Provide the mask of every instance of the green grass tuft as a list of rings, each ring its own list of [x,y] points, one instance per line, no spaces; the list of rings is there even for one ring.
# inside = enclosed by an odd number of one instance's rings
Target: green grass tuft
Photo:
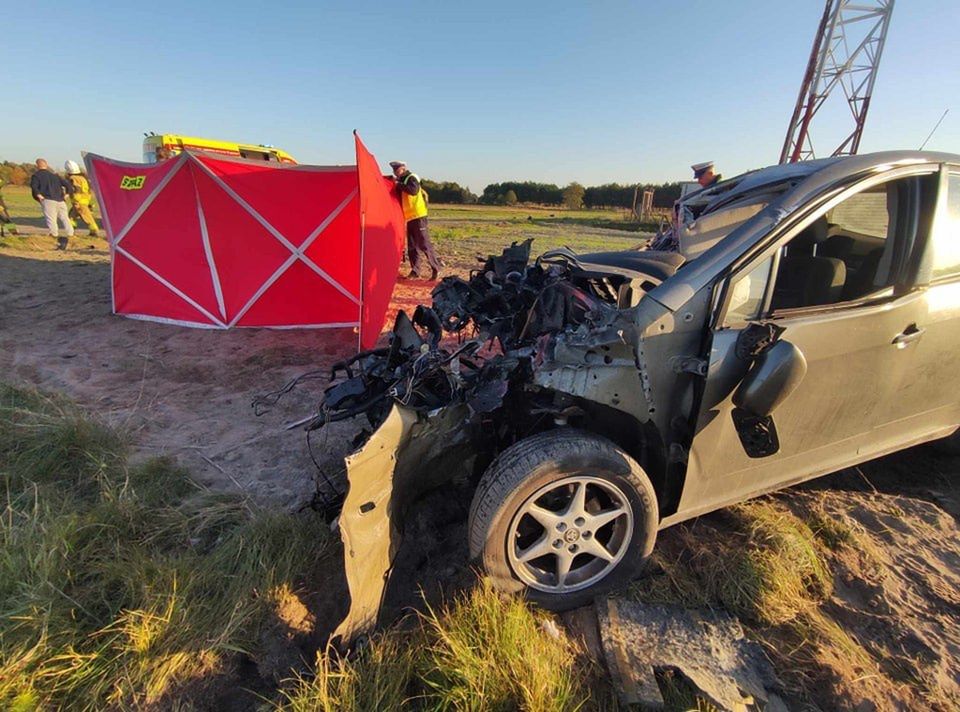
[[[4,385],[0,389],[0,473],[5,489],[0,511],[0,707],[91,710],[111,707],[170,706],[186,685],[230,668],[240,650],[256,654],[258,635],[269,614],[270,592],[279,587],[293,588],[313,569],[330,535],[321,518],[261,510],[241,498],[215,495],[201,489],[170,459],[154,459],[130,468],[123,438],[64,401]]]
[[[439,613],[430,610],[425,620],[431,641],[425,678],[431,698],[439,709],[476,710],[578,710],[588,697],[584,677],[576,674],[578,650],[564,635],[550,636],[545,627],[546,615],[532,610],[519,598],[502,596],[487,581],[453,606]]]
[[[768,499],[753,501],[730,508],[723,515],[730,520],[731,530],[722,532],[707,525],[695,534],[690,526],[678,527],[679,546],[672,552],[665,546],[654,555],[661,572],[635,582],[630,595],[636,599],[652,603],[676,603],[689,607],[719,605],[745,620],[766,625],[774,625],[788,621],[827,598],[832,590],[832,578],[818,550],[816,537],[810,527],[784,507]]]
[[[526,710],[530,712],[591,709],[613,706],[605,692],[591,692],[594,670],[579,648],[560,629],[547,623],[549,615],[530,609],[521,599],[501,594],[486,583],[439,610],[428,610],[413,631],[398,626],[374,637],[358,660],[346,660],[320,654],[315,677],[295,679],[278,708],[298,712],[309,710],[340,711],[420,709],[441,710]]]
[[[282,701],[276,704],[275,709],[291,712],[365,712],[369,710],[385,711],[408,709],[419,694],[416,688],[418,656],[422,653],[423,637],[419,632],[408,637],[394,631],[375,635],[360,656],[353,660],[341,658],[331,651],[317,654],[315,674],[310,677],[299,676],[293,679],[291,687],[282,693]]]
[[[729,610],[744,618],[766,624],[775,624],[791,620],[799,613],[810,608],[826,598],[832,591],[832,579],[818,552],[813,533],[807,525],[785,508],[765,499],[735,506],[731,511],[738,527],[745,535],[731,554],[716,562],[712,574],[717,583],[718,598]]]

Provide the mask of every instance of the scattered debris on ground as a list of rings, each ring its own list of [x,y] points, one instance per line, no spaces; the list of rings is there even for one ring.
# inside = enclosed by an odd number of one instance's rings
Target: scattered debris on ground
[[[655,709],[663,709],[664,701],[656,675],[665,670],[675,670],[695,688],[697,695],[720,711],[745,712],[748,708],[777,712],[787,709],[777,692],[781,686],[760,646],[748,640],[738,621],[729,614],[664,605],[646,604],[609,597],[596,604],[605,659],[621,701],[625,705],[639,704]]]

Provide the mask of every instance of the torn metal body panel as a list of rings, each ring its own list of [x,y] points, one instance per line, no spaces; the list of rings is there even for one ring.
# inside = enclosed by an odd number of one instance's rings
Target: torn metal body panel
[[[427,491],[469,468],[471,460],[471,435],[463,424],[468,415],[465,404],[444,409],[432,416],[394,404],[384,421],[362,448],[346,458],[349,487],[339,518],[339,527],[344,546],[344,562],[351,603],[348,614],[334,632],[333,637],[347,643],[375,626],[390,572],[403,533],[402,518],[409,505]]]
[[[564,570],[533,566],[548,583],[587,567],[580,537],[610,545],[644,538],[645,512],[661,528],[714,509],[954,431],[960,422],[956,343],[960,343],[960,265],[934,276],[931,270],[951,251],[941,243],[955,239],[946,194],[953,179],[960,194],[960,157],[947,154],[896,152],[781,166],[750,173],[684,198],[680,218],[688,221],[750,206],[732,228],[695,255],[649,250],[583,254],[554,249],[531,261],[531,241],[512,245],[465,278],[447,277],[434,288],[431,305],[398,314],[388,345],[337,363],[318,409],[299,424],[309,431],[362,414],[373,431],[361,433],[347,465],[347,489],[341,520],[353,608],[338,632],[345,643],[374,625],[410,501],[454,475],[455,464],[468,463],[470,482],[497,476],[503,500],[484,504],[493,556],[521,541],[518,558],[551,560],[566,550]],[[507,487],[532,460],[523,447],[542,435],[557,455],[542,466],[563,473],[557,484],[532,465],[529,484]],[[607,479],[579,475],[583,452],[565,450],[564,432],[579,433],[572,444],[608,464]],[[580,528],[600,514],[617,521],[621,537]],[[540,540],[543,520],[569,538]],[[255,405],[267,406],[299,382],[295,381]],[[610,464],[630,460],[632,481]],[[867,228],[850,221],[865,214],[873,217]],[[613,561],[613,550],[589,549]]]

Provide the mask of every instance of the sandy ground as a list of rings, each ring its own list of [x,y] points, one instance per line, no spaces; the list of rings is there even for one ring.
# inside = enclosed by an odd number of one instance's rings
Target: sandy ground
[[[875,663],[863,664],[854,656],[846,655],[842,647],[820,649],[816,654],[818,678],[810,688],[819,691],[815,698],[822,708],[840,707],[846,709],[951,710],[960,705],[960,533],[955,519],[930,500],[878,491],[854,492],[833,489],[816,492],[799,492],[781,496],[796,512],[814,506],[855,533],[854,544],[837,548],[828,555],[828,565],[834,577],[834,592],[820,611],[867,651]],[[790,665],[787,654],[780,665]]]
[[[255,396],[273,390],[306,370],[326,368],[355,351],[358,336],[350,329],[312,330],[241,329],[226,331],[184,328],[117,317],[111,314],[108,255],[103,242],[78,237],[65,253],[52,250],[52,238],[33,238],[31,247],[50,240],[50,248],[42,250],[0,249],[0,369],[6,379],[64,393],[129,433],[138,456],[167,455],[177,458],[203,483],[222,490],[240,489],[261,501],[289,508],[301,507],[313,497],[315,468],[311,462],[302,431],[285,431],[283,425],[311,413],[321,388],[295,390],[269,414],[256,418],[250,403]],[[314,454],[331,473],[339,470],[358,424],[338,424],[314,442]],[[401,283],[397,302],[413,303],[430,295],[428,282]]]
[[[199,481],[217,490],[241,490],[261,502],[296,509],[312,501],[317,473],[301,430],[286,431],[283,426],[312,413],[326,384],[319,380],[288,395],[270,413],[256,418],[250,403],[255,396],[276,390],[290,379],[314,368],[323,370],[356,352],[358,335],[351,329],[295,330],[239,329],[226,331],[184,328],[118,317],[111,314],[108,244],[79,230],[66,252],[55,251],[39,217],[16,215],[20,236],[0,247],[0,368],[6,379],[64,393],[111,424],[128,431],[138,456],[169,455],[181,461]],[[445,241],[440,252],[447,265],[442,274],[463,274],[478,265],[477,256],[504,242],[499,232],[519,230],[514,239],[537,237],[543,248],[577,240],[595,249],[633,246],[642,238],[639,234],[586,226],[518,226],[504,222],[479,221],[480,226],[496,231],[494,236],[473,236],[475,219],[439,219],[432,222],[436,230],[458,230],[463,239]],[[330,477],[343,476],[343,459],[364,422],[356,420],[328,426],[312,437],[314,457]],[[384,327],[389,329],[399,308],[412,312],[418,303],[429,303],[431,282],[399,280]]]

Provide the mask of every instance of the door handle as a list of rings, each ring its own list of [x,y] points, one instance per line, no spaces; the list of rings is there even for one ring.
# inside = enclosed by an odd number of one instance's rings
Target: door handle
[[[902,349],[919,339],[926,330],[918,327],[916,324],[911,324],[902,332],[895,337],[892,342],[898,349]]]

